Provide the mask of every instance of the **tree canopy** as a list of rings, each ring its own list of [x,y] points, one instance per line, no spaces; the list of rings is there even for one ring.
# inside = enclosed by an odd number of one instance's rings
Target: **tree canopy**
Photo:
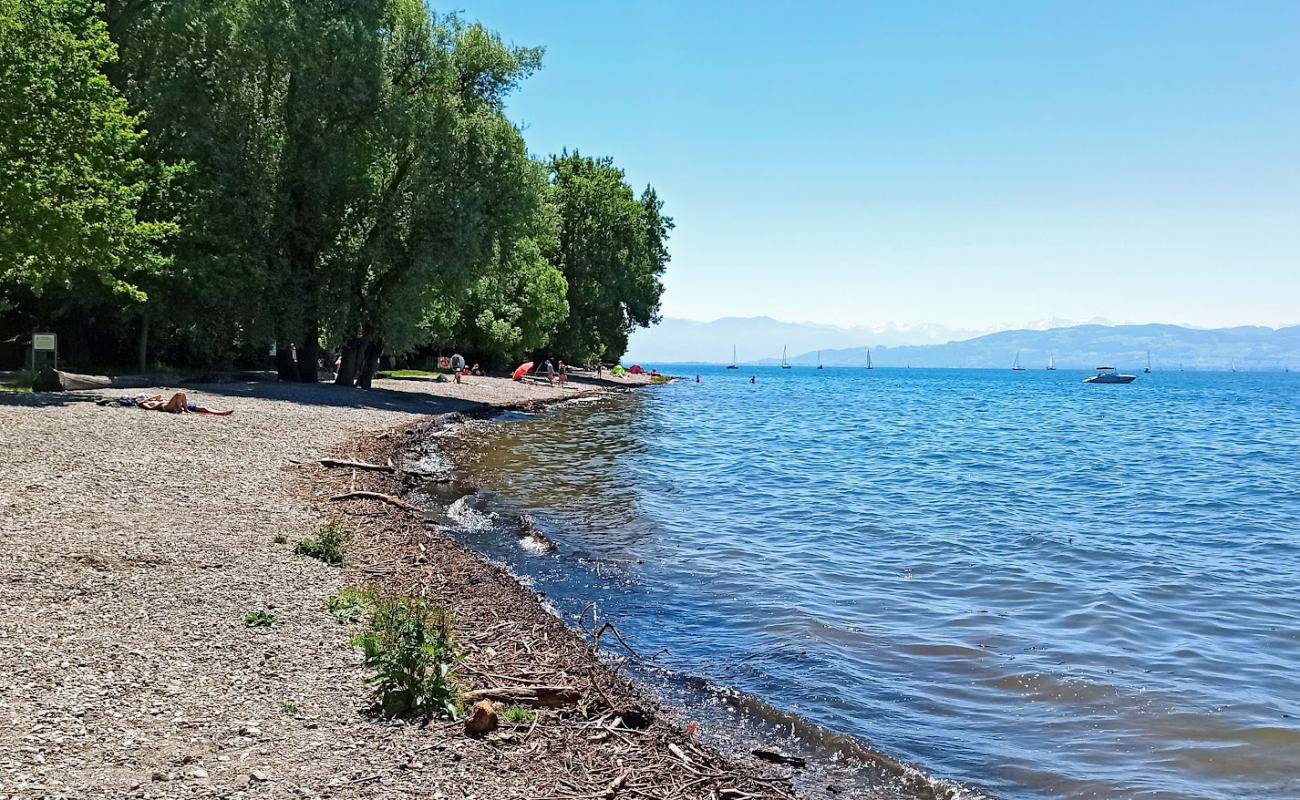
[[[343,354],[338,383],[367,385],[380,356],[444,347],[463,350],[490,364],[547,349],[572,361],[619,358],[632,328],[656,322],[671,224],[652,188],[637,198],[611,160],[565,154],[542,162],[530,157],[519,127],[505,115],[506,98],[542,65],[542,49],[507,45],[497,34],[456,17],[434,14],[418,0],[110,0],[102,10],[87,0],[0,0],[0,101],[15,124],[0,134],[4,147],[0,178],[0,297],[49,323],[77,330],[92,319],[115,335],[87,339],[87,359],[120,363],[133,338],[176,367],[264,363],[273,347],[282,378],[315,380],[325,351]],[[57,286],[66,302],[49,299]]]

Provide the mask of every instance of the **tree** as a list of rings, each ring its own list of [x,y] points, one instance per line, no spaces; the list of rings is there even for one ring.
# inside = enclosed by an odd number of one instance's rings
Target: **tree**
[[[175,230],[169,221],[141,221],[140,204],[159,174],[150,170],[141,157],[142,132],[102,70],[115,59],[115,48],[89,0],[0,0],[0,143],[0,306],[21,304],[48,322],[72,309],[107,300],[139,307],[150,299],[145,287],[167,270],[168,261],[159,250],[160,241]]]
[[[567,280],[569,314],[552,339],[555,348],[574,362],[619,359],[625,351],[631,330],[657,323],[663,287],[660,279],[670,259],[666,243],[674,222],[662,213],[662,203],[651,186],[638,199],[610,158],[592,159],[573,152],[551,158],[553,194],[560,221],[560,243],[556,264]]]

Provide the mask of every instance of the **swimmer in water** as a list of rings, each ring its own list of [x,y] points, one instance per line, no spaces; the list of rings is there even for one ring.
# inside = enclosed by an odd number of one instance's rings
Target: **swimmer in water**
[[[750,382],[751,384],[755,384],[755,376],[751,376]]]

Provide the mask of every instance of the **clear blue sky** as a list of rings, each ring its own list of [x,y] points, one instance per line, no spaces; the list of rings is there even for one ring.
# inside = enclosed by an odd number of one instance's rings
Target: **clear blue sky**
[[[1300,323],[1300,2],[951,2],[831,3],[473,0],[460,9],[515,43],[546,46],[545,67],[513,96],[509,109],[537,155],[567,147],[614,157],[637,187],[653,182],[677,221],[664,313],[699,319],[753,314],[842,324],[925,323],[985,329],[1052,317],[1203,325]]]

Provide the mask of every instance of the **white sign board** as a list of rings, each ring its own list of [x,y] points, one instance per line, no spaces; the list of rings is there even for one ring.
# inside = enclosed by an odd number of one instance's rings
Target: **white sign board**
[[[33,335],[33,349],[38,350],[56,350],[56,335],[51,333],[41,334],[38,333]]]

